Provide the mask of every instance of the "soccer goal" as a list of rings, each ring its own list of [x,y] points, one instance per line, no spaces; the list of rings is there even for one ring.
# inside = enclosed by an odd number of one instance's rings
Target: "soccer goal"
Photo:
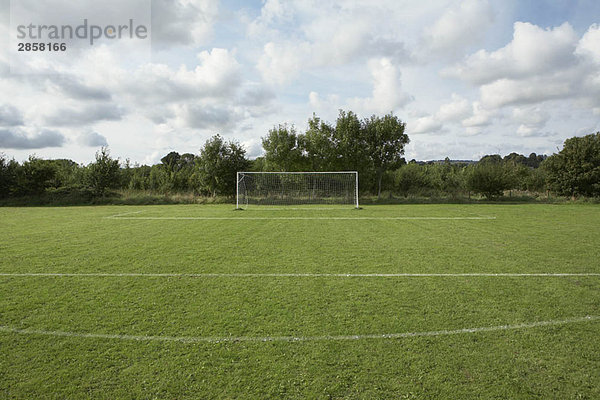
[[[358,190],[358,172],[352,171],[350,172],[238,172],[236,187],[236,209],[245,208],[251,205],[268,205],[273,206],[306,205],[351,206],[359,209]]]

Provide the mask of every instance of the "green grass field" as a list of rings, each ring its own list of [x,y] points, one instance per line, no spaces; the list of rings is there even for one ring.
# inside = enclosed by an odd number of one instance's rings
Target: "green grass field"
[[[596,399],[600,397],[600,211],[598,205],[418,205],[368,206],[361,210],[233,210],[231,205],[121,206],[52,208],[0,208],[0,398],[123,399],[273,398],[450,399],[491,398]]]

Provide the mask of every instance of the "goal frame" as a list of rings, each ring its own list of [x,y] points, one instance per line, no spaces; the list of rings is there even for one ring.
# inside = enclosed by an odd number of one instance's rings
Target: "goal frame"
[[[236,210],[240,210],[239,198],[240,196],[239,188],[240,178],[240,174],[252,175],[269,174],[284,174],[288,175],[299,174],[355,174],[355,208],[359,210],[359,182],[358,171],[300,171],[296,172],[278,171],[261,172],[245,171],[238,171],[236,174]]]

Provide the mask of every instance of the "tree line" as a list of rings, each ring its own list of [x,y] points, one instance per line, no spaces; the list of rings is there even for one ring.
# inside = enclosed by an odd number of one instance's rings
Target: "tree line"
[[[85,198],[101,197],[119,190],[143,191],[158,194],[191,193],[201,196],[234,196],[236,171],[359,171],[361,195],[387,196],[458,197],[473,194],[494,198],[512,190],[540,193],[551,192],[560,196],[579,197],[600,197],[600,133],[567,139],[559,152],[548,157],[532,153],[528,156],[512,153],[506,156],[488,155],[475,162],[453,162],[449,160],[434,162],[405,161],[404,148],[410,141],[405,132],[405,123],[392,114],[361,119],[353,112],[341,110],[334,125],[326,122],[314,115],[308,121],[306,132],[300,134],[293,125],[280,124],[274,127],[262,138],[264,155],[253,160],[248,159],[245,149],[237,141],[229,141],[218,135],[209,138],[197,154],[172,152],[166,155],[156,165],[136,165],[113,158],[106,147],[98,151],[94,161],[85,166],[66,159],[48,160],[32,157],[21,163],[0,154],[0,198],[76,193]]]
[[[198,155],[188,153],[182,154],[173,151],[161,158],[161,163],[150,166],[144,165],[133,165],[127,160],[123,163],[111,156],[108,147],[101,148],[95,155],[95,161],[87,165],[81,165],[67,159],[47,160],[32,156],[21,164],[0,154],[0,198],[30,196],[40,196],[47,193],[54,194],[76,194],[84,198],[102,197],[116,190],[129,189],[164,194],[192,192],[197,195],[210,196],[233,196],[236,171],[248,169],[252,162],[246,158],[244,148],[236,142],[228,142],[218,134],[207,141]]]

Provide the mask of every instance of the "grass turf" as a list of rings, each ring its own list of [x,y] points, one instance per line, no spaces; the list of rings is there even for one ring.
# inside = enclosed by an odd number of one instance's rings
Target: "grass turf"
[[[600,273],[600,208],[595,205],[425,205],[369,206],[362,210],[252,210],[233,212],[229,205],[195,206],[96,207],[0,209],[0,273],[318,273]],[[340,341],[187,343],[53,336],[0,331],[0,398],[494,398],[600,398],[600,322],[596,321],[524,329],[426,337]],[[241,337],[359,335],[437,331],[565,319],[600,314],[600,276],[543,277],[131,277],[23,277],[0,275],[0,325],[16,329],[101,334],[183,337]],[[390,219],[386,217],[492,217],[496,219]],[[276,218],[383,218],[379,219],[271,219]],[[138,218],[229,218],[225,219],[136,219]],[[140,211],[114,218],[106,217]]]

